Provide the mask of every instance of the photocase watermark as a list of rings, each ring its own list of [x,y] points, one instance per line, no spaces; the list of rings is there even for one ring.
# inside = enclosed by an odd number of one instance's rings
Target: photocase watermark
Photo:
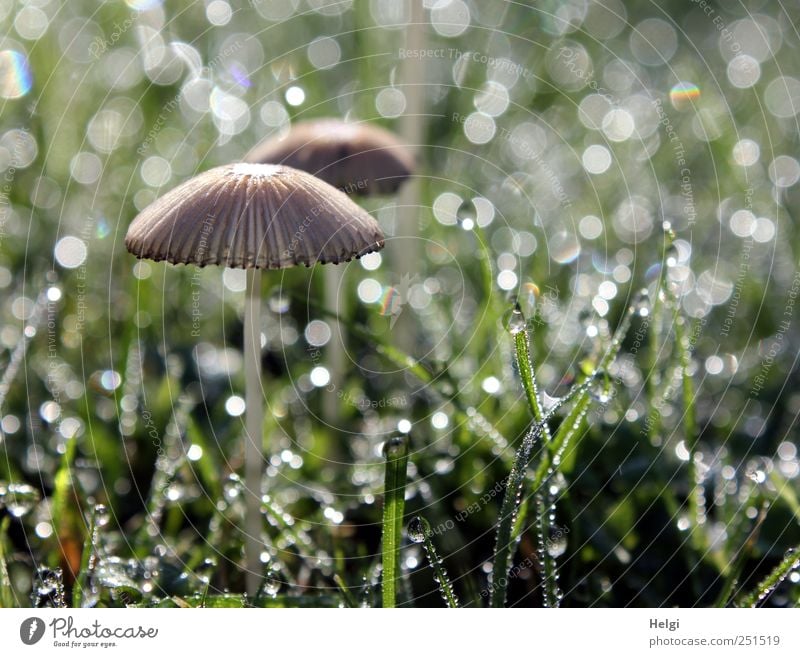
[[[562,209],[569,209],[572,205],[571,199],[565,189],[557,173],[546,159],[542,157],[541,151],[526,140],[518,138],[512,130],[499,126],[496,133],[498,139],[513,144],[515,151],[522,157],[531,161],[537,166],[539,173],[545,177],[550,185],[553,194],[559,203]],[[478,112],[467,115],[455,112],[451,116],[452,122],[463,124],[475,120],[475,116],[481,116]]]
[[[786,344],[785,339],[791,325],[797,300],[800,293],[800,270],[796,270],[791,285],[788,291],[783,313],[776,332],[771,338],[767,347],[759,370],[753,380],[753,384],[750,391],[750,397],[757,397],[763,389],[778,354],[784,349]]]
[[[337,393],[338,398],[344,403],[363,411],[371,409],[373,410],[389,408],[396,408],[400,409],[408,407],[408,398],[404,395],[398,395],[376,399],[371,399],[365,396],[356,398],[346,391],[339,390]]]
[[[106,648],[117,647],[120,640],[144,640],[157,638],[159,632],[158,628],[139,625],[109,625],[97,621],[87,624],[77,624],[73,616],[68,616],[64,618],[55,618],[48,623],[37,617],[31,617],[23,621],[20,626],[20,639],[26,645],[34,645],[43,639],[49,627],[53,647],[66,648]]]
[[[102,36],[98,36],[93,39],[88,48],[89,52],[95,59],[99,59],[101,55],[108,51],[109,48],[114,46],[121,38],[124,34],[130,30],[138,19],[141,13],[139,10],[134,10],[130,16],[121,23],[115,22],[112,26],[114,29],[108,37]]]
[[[367,189],[369,180],[365,178],[354,181],[348,182],[345,186],[338,188],[346,194],[349,195],[360,192]]]
[[[331,209],[331,205],[327,200],[311,208],[301,224],[295,230],[288,245],[281,251],[281,257],[287,259],[294,256],[303,242],[306,233],[312,226],[315,220],[319,217],[327,210]],[[350,194],[367,188],[368,183],[368,179],[361,179],[356,181],[352,181],[340,189],[346,194]]]
[[[497,72],[509,72],[523,78],[535,78],[535,73],[526,67],[505,57],[493,57],[479,51],[464,51],[454,48],[411,49],[399,48],[398,54],[399,59],[415,59],[419,60],[430,59],[449,59],[456,60],[461,59],[486,66],[486,68]]]
[[[20,130],[15,132],[13,137],[14,143],[9,164],[5,171],[0,188],[0,247],[2,247],[3,240],[6,234],[6,223],[11,211],[10,195],[12,190],[17,171],[17,164],[21,159],[21,152],[27,142],[23,136],[28,130]]]
[[[640,435],[645,436],[649,435],[656,424],[663,415],[663,409],[670,399],[675,395],[682,385],[682,378],[676,374],[666,387],[664,391],[653,403],[650,411],[643,421]],[[689,354],[693,353],[703,329],[707,323],[707,318],[705,316],[697,319],[691,333],[687,339],[686,349]]]
[[[722,323],[722,327],[720,333],[720,337],[727,337],[732,327],[737,314],[738,308],[746,278],[750,271],[750,254],[755,242],[751,235],[743,239],[739,265],[739,270],[730,301],[727,307],[727,311]],[[750,187],[745,192],[745,210],[750,211],[752,207],[752,199],[754,192],[754,188]]]
[[[297,227],[287,247],[281,252],[281,257],[286,259],[293,258],[300,246],[304,241],[305,233],[310,229],[313,224],[315,219],[320,216],[323,211],[329,208],[329,202],[324,202],[310,208],[308,215],[304,219],[302,223]]]
[[[717,14],[716,10],[708,0],[690,0],[702,10],[704,14],[710,18],[712,23],[719,33],[721,38],[726,44],[730,46],[732,53],[736,55],[740,53],[742,48],[741,44],[736,39],[733,32],[728,29],[726,21],[721,15]]]
[[[201,268],[194,268],[191,280],[191,314],[192,322],[191,337],[200,337],[201,333],[201,325],[202,313],[200,301],[201,296],[202,272]],[[201,260],[205,255],[208,249],[208,244],[209,236],[213,233],[216,216],[209,213],[204,220],[200,230],[200,238],[195,256],[197,260]]]
[[[156,120],[151,127],[145,139],[137,149],[137,154],[141,156],[145,154],[150,147],[152,143],[163,128],[168,116],[179,106],[180,102],[179,95],[176,95],[163,106]]]
[[[659,124],[663,127],[673,151],[673,156],[676,164],[679,169],[679,181],[680,193],[684,203],[683,209],[690,227],[696,222],[697,214],[694,199],[691,170],[687,163],[685,146],[664,109],[661,99],[653,99],[652,103],[658,115]]]
[[[137,149],[137,154],[143,156],[149,149],[156,138],[163,128],[168,118],[180,105],[181,91],[165,104],[148,132],[145,139]],[[237,40],[227,46],[201,70],[195,72],[195,76],[199,77],[212,71],[219,65],[221,61],[240,50],[243,45],[241,40]]]
[[[20,626],[20,640],[26,645],[33,645],[39,642],[45,633],[45,624],[43,620],[36,617],[30,617],[22,622]]]
[[[341,402],[357,409],[362,412],[369,410],[390,409],[406,409],[409,405],[409,398],[405,395],[395,395],[372,399],[365,395],[355,396],[351,393],[338,387],[335,382],[330,381],[323,386],[324,390],[329,393],[335,393]],[[313,366],[315,367],[321,363],[323,353],[321,349],[312,345],[307,350]]]
[[[559,49],[556,59],[562,61],[567,69],[577,78],[584,81],[593,92],[602,97],[611,105],[619,105],[618,99],[614,96],[604,87],[598,84],[596,78],[579,65],[579,53],[572,48],[564,46]]]
[[[75,331],[79,333],[82,332],[86,319],[87,307],[86,299],[87,297],[87,266],[88,258],[85,258],[76,271],[75,296],[75,310],[76,314]],[[80,237],[84,244],[88,244],[94,231],[95,219],[89,216],[81,232]]]

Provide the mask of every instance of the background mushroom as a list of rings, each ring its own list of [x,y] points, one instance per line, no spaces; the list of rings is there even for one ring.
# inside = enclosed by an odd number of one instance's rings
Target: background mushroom
[[[410,149],[390,131],[374,125],[348,122],[332,118],[297,122],[285,136],[268,138],[251,150],[245,160],[252,162],[288,165],[311,173],[350,195],[369,196],[395,193],[414,170],[414,157]],[[333,380],[338,381],[345,369],[345,349],[338,322],[333,322],[331,342],[327,351],[329,369]],[[330,268],[324,272],[325,308],[339,316],[338,292],[342,277],[342,270]],[[335,419],[339,409],[337,396],[330,394],[324,397],[324,416],[329,421]]]
[[[329,118],[299,122],[284,136],[265,140],[249,152],[245,159],[249,162],[283,164],[309,172],[350,194],[363,195],[386,194],[394,193],[414,169],[414,159],[409,149],[392,133],[380,127],[363,123],[354,123]]]
[[[248,491],[246,523],[247,593],[256,594],[259,583],[261,517],[260,510],[264,411],[260,375],[260,270],[343,262],[383,248],[384,237],[376,221],[342,192],[312,175],[286,166],[246,163],[239,163],[211,169],[183,183],[149,205],[131,223],[125,239],[126,248],[137,257],[176,264],[213,265],[247,269],[246,296],[244,316],[244,354],[246,389],[245,483]]]

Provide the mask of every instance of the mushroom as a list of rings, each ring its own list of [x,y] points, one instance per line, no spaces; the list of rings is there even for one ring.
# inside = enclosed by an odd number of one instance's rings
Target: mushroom
[[[414,158],[409,148],[392,133],[380,127],[363,123],[352,123],[330,118],[297,122],[285,136],[268,138],[252,149],[245,159],[252,162],[288,165],[309,172],[351,195],[368,196],[394,193],[410,175],[414,168]],[[337,269],[329,269],[324,272],[325,308],[335,314],[339,312],[337,295],[342,273]],[[343,343],[331,341],[328,352],[332,380],[337,380],[345,368]],[[324,415],[329,422],[337,417],[337,396],[329,395],[325,399]],[[332,335],[340,335],[339,330],[334,330]]]
[[[259,585],[260,543],[260,510],[264,408],[261,388],[260,325],[260,270],[343,262],[383,248],[384,237],[376,221],[342,192],[312,175],[287,166],[250,163],[238,163],[215,168],[193,177],[150,204],[131,223],[125,239],[126,248],[137,257],[176,264],[213,265],[247,269],[244,320],[244,354],[246,390],[245,484],[248,491],[245,526],[248,594],[256,594]]]
[[[330,118],[299,122],[294,125],[285,137],[269,138],[252,149],[245,159],[249,162],[284,164],[306,171],[351,194],[363,196],[394,193],[414,169],[414,158],[407,146],[389,131],[373,125],[347,122]]]

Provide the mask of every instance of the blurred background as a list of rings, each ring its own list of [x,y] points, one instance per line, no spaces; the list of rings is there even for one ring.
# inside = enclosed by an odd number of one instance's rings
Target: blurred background
[[[538,383],[548,404],[602,356],[631,303],[635,316],[610,372],[615,382],[595,398],[546,485],[556,515],[548,537],[523,527],[508,604],[540,606],[542,552],[557,562],[563,606],[706,606],[753,586],[800,541],[797,450],[798,248],[800,58],[796,2],[543,0],[534,6],[497,0],[286,0],[226,2],[0,0],[0,582],[4,605],[175,604],[175,599],[241,603],[243,412],[242,318],[244,272],[137,262],[122,245],[129,222],[150,202],[198,172],[240,159],[263,138],[284,136],[295,121],[330,116],[381,125],[399,134],[416,154],[417,170],[398,195],[359,200],[387,232],[387,249],[342,266],[338,324],[325,313],[322,268],[275,271],[264,276],[262,341],[266,404],[264,533],[265,605],[340,605],[342,581],[360,604],[376,604],[383,470],[382,443],[398,431],[411,437],[407,514],[423,513],[464,605],[484,604],[501,493],[489,494],[507,477],[513,450],[530,421],[507,324],[516,302],[529,323]],[[403,605],[436,606],[442,602],[419,544],[403,548]],[[800,600],[800,575],[794,570],[765,603],[785,607]],[[330,365],[342,343],[344,366]]]

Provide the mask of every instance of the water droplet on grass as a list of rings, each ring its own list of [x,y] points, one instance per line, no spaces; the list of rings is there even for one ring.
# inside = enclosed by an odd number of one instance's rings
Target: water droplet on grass
[[[665,254],[665,262],[668,267],[672,267],[676,266],[679,262],[679,252],[677,247],[673,244],[666,249]]]
[[[240,477],[235,474],[230,474],[223,487],[223,494],[227,502],[231,503],[240,498],[243,486]]]
[[[62,569],[58,568],[54,569],[44,568],[39,568],[37,574],[37,579],[32,592],[32,600],[33,606],[37,608],[47,607],[66,608]]]
[[[411,520],[407,528],[407,534],[410,540],[415,543],[420,543],[424,542],[425,536],[429,529],[425,520],[418,516]]]
[[[97,504],[94,509],[95,513],[95,524],[97,528],[103,527],[109,524],[110,520],[110,514],[108,509],[105,505],[101,504]]]
[[[517,304],[510,313],[506,325],[508,330],[512,335],[516,335],[525,329],[526,325],[526,321],[519,305]]]
[[[383,454],[386,459],[395,459],[404,455],[408,447],[408,438],[404,435],[398,435],[392,437],[385,442],[383,446]]]
[[[12,483],[6,484],[0,483],[0,507],[5,507],[13,517],[20,518],[28,514],[40,500],[40,495],[38,490],[27,484]]]
[[[647,317],[650,313],[650,297],[649,292],[646,288],[642,288],[639,292],[635,300],[634,309],[637,315],[641,317]]]

